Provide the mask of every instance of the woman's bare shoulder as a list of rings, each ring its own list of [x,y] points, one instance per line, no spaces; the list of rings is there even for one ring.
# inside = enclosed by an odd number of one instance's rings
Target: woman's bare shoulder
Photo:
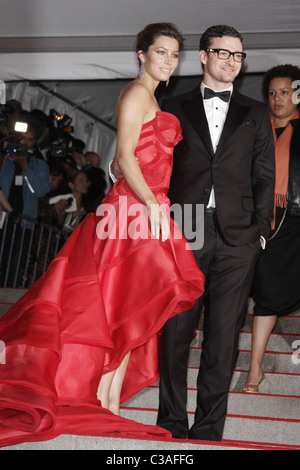
[[[151,99],[151,95],[148,89],[145,85],[134,80],[133,80],[122,89],[120,95],[119,99],[123,99],[124,97],[137,95],[139,97],[143,97]]]
[[[120,107],[129,107],[133,108],[136,106],[142,109],[146,112],[150,109],[153,102],[153,99],[148,89],[144,85],[134,81],[129,83],[126,87],[123,88],[120,94],[117,105],[116,113],[118,114]]]

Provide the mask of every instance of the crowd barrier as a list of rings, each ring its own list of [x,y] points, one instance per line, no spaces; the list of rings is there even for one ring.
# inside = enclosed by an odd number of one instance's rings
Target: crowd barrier
[[[67,239],[68,234],[54,226],[48,224],[24,215],[17,213],[6,213],[4,221],[0,230],[0,287],[27,288],[31,286],[47,269],[49,265]]]

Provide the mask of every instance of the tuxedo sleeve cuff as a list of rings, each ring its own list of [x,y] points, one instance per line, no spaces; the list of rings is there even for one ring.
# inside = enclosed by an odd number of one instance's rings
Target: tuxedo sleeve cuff
[[[261,247],[263,249],[265,249],[266,245],[266,239],[262,236],[260,237]]]
[[[109,175],[111,179],[114,182],[112,183],[116,183],[118,180],[114,175],[111,170],[111,167],[112,161],[110,161],[108,171],[109,171]]]

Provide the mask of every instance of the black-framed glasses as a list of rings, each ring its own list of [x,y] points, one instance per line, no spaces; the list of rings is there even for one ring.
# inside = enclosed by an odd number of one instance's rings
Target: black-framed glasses
[[[231,52],[225,49],[213,49],[209,48],[208,50],[207,48],[207,52],[212,52],[216,53],[218,58],[222,60],[227,60],[232,55],[234,60],[237,62],[242,62],[244,61],[246,57],[246,53],[242,52]]]

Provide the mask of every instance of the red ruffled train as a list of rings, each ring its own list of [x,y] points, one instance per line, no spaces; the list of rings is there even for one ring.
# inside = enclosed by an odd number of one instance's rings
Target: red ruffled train
[[[203,292],[204,277],[197,267],[194,257],[173,221],[171,219],[171,238],[165,242],[151,238],[150,232],[146,238],[122,237],[100,239],[98,223],[104,220],[104,215],[88,215],[67,241],[46,272],[12,308],[0,320],[0,339],[5,343],[5,364],[0,364],[0,447],[22,442],[48,440],[63,434],[70,434],[149,438],[172,437],[169,432],[156,426],[146,425],[117,416],[102,407],[96,396],[98,384],[102,374],[117,367],[127,352],[132,351],[124,381],[121,399],[122,403],[159,378],[160,331],[167,320],[177,313],[190,309]],[[169,173],[162,171],[165,178],[170,178],[173,145],[178,140],[179,124],[174,116],[160,112],[155,119],[143,127],[141,137],[153,144],[153,133],[159,142],[159,152],[151,153],[151,162],[163,154],[169,163]],[[126,196],[127,209],[139,201],[124,181],[119,181],[109,192],[104,202],[112,208],[120,227],[120,196]],[[168,203],[165,191],[154,191],[161,204]],[[127,228],[135,219],[135,215],[127,215]],[[143,143],[141,154],[147,157],[150,152]],[[169,145],[165,140],[169,127]]]

